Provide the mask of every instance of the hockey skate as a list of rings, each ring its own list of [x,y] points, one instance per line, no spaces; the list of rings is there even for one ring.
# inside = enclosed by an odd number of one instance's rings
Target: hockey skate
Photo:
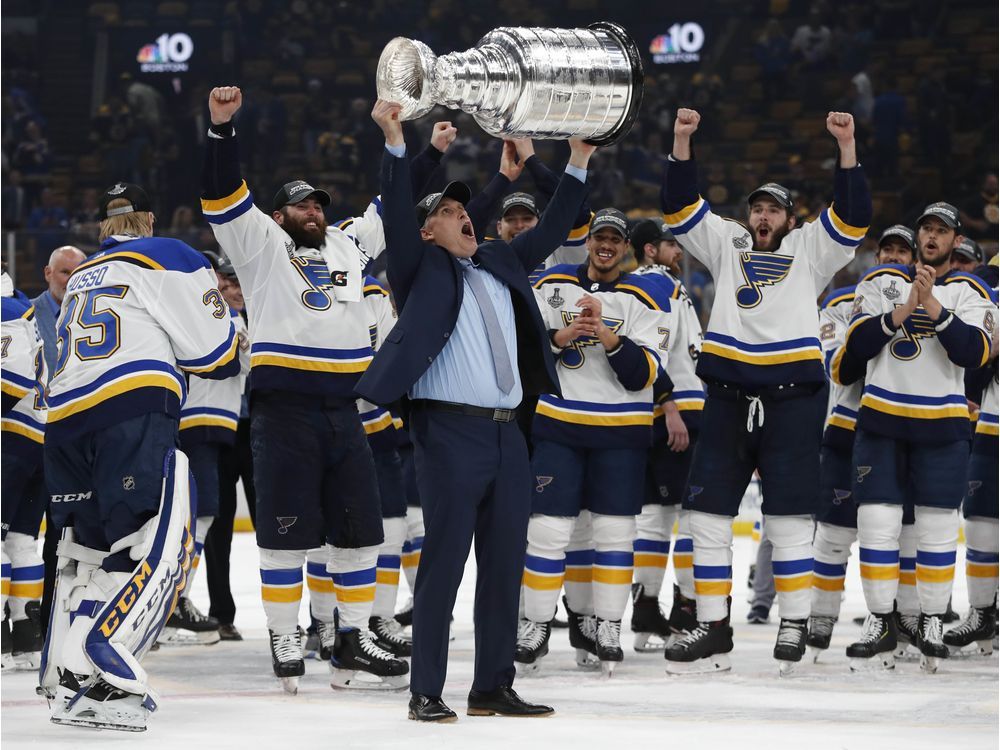
[[[671,634],[666,645],[668,647],[674,642],[698,627],[698,621],[696,615],[696,603],[694,599],[689,599],[681,594],[679,586],[675,584],[673,588],[673,602],[669,618],[669,623]]]
[[[806,650],[807,632],[807,620],[803,619],[798,620],[781,618],[773,654],[773,658],[779,662],[779,676],[788,676],[793,673],[798,662],[800,662]]]
[[[600,663],[597,657],[596,637],[597,633],[597,623],[595,615],[585,615],[576,613],[569,607],[567,599],[564,595],[562,599],[567,613],[570,645],[575,649],[577,666],[590,670],[599,668]]]
[[[929,674],[935,674],[938,668],[940,660],[948,658],[950,654],[948,647],[943,641],[943,615],[932,615],[920,613],[917,635],[917,646],[921,652],[920,665],[921,670]]]
[[[872,613],[867,617],[861,639],[847,647],[846,652],[850,662],[850,668],[852,672],[870,671],[876,668],[894,669],[895,665],[893,654],[897,645],[897,632],[896,623],[893,613],[881,614]]]
[[[646,595],[642,584],[636,583],[632,585],[632,599],[633,605],[631,623],[631,629],[634,635],[634,649],[638,652],[653,652],[663,650],[671,633],[670,624],[661,611],[658,598],[654,596]]]
[[[816,615],[809,618],[808,632],[806,643],[812,662],[817,663],[822,652],[829,648],[833,629],[838,617]]]
[[[369,629],[339,628],[339,614],[335,612],[336,641],[330,661],[331,685],[334,689],[401,690],[409,686],[409,665],[378,645],[375,635]]]
[[[952,656],[990,656],[994,650],[993,639],[997,622],[997,614],[993,606],[981,608],[970,607],[965,619],[958,625],[945,633],[942,640],[948,648]]]
[[[5,616],[0,627],[0,639],[2,639],[2,671],[12,670],[14,666],[12,651],[12,636],[10,623],[7,617]]]
[[[897,659],[912,661],[920,657],[919,649],[917,645],[918,615],[899,613],[897,609],[894,614],[897,631],[897,646],[893,656]]]
[[[217,620],[204,614],[186,596],[180,598],[174,611],[167,620],[157,641],[165,646],[212,645],[220,641],[219,624]]]
[[[413,606],[413,597],[411,596],[404,607],[394,615],[394,618],[402,628],[407,628],[412,626]]]
[[[149,715],[157,709],[156,699],[151,692],[141,695],[124,692],[93,676],[81,684],[74,674],[63,672],[56,694],[49,699],[51,711],[50,720],[56,724],[101,729],[135,732],[145,731]]]
[[[26,619],[11,622],[11,655],[14,670],[27,671],[37,671],[40,665],[42,648],[44,644],[40,626],[41,619],[40,608],[40,603],[36,601],[29,601],[25,606]]]
[[[280,679],[284,691],[292,695],[297,695],[299,679],[305,672],[302,647],[303,641],[303,633],[300,627],[295,634],[279,634],[269,631],[272,662],[275,675]]]
[[[733,649],[733,632],[728,616],[725,619],[713,622],[702,622],[690,632],[677,640],[666,649],[667,673],[676,675],[687,674],[703,674],[731,670],[731,663],[728,655]]]
[[[617,666],[623,659],[623,653],[620,642],[621,626],[621,620],[608,620],[597,618],[596,649],[603,678],[610,678]]]
[[[369,629],[374,635],[379,646],[397,657],[410,657],[412,653],[412,641],[403,636],[402,627],[394,618],[384,618],[373,616],[369,618]]]
[[[551,633],[551,623],[536,623],[528,619],[521,619],[518,625],[517,640],[514,658],[516,671],[519,676],[526,676],[534,674],[539,670],[542,660],[548,653],[549,649],[548,645]]]

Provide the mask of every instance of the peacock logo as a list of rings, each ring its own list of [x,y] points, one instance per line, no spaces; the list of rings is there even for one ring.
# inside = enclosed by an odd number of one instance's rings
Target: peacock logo
[[[163,34],[156,38],[155,42],[143,45],[140,49],[136,58],[142,73],[149,73],[168,72],[172,73],[185,72],[189,69],[188,62],[194,53],[194,42],[187,33],[176,33],[174,34]]]

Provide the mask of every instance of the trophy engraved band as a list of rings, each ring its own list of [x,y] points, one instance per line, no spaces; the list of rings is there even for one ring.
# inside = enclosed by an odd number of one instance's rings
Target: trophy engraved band
[[[397,36],[382,51],[377,70],[378,98],[402,104],[401,120],[421,118],[437,104],[470,113],[485,132],[495,136],[543,139],[585,138],[594,145],[607,146],[626,136],[634,123],[642,96],[643,71],[637,47],[621,26],[608,22],[597,22],[584,29],[563,29],[504,27],[489,32],[470,50],[437,56],[422,42]]]

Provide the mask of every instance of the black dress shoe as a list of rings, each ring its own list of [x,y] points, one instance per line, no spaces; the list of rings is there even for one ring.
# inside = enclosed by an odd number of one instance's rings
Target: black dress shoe
[[[544,705],[527,703],[509,686],[502,686],[490,692],[471,690],[468,697],[468,705],[467,714],[471,716],[491,716],[495,715],[521,717],[539,717],[553,715],[554,708]]]
[[[409,702],[408,718],[417,721],[447,723],[457,721],[457,715],[439,698],[413,693]]]

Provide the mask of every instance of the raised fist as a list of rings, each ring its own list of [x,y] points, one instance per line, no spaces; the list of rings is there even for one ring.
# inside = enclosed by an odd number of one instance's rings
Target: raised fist
[[[438,151],[444,153],[454,141],[457,137],[457,129],[448,121],[441,121],[434,124],[430,142]]]
[[[698,128],[700,121],[700,114],[696,111],[692,109],[681,108],[677,110],[674,126],[674,135],[690,137]]]
[[[839,141],[846,141],[854,138],[854,121],[853,117],[850,113],[838,112],[829,112],[827,117],[826,124],[828,131]]]
[[[377,98],[371,114],[372,118],[381,128],[388,144],[393,146],[402,145],[404,142],[401,122],[398,118],[402,108],[399,104]]]
[[[211,122],[215,125],[219,125],[229,122],[242,105],[242,94],[239,87],[232,86],[214,87],[209,96],[209,106]]]

